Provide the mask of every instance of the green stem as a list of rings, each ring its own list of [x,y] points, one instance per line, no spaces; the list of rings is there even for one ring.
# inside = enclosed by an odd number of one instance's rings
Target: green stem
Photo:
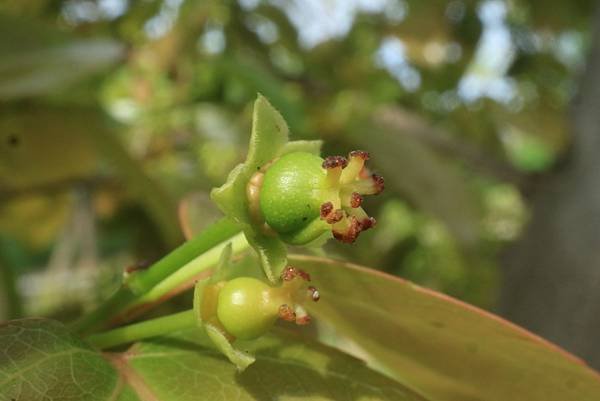
[[[200,273],[216,265],[220,258],[223,249],[228,243],[232,243],[232,254],[237,254],[247,249],[249,245],[243,233],[239,233],[184,265],[178,270],[163,280],[143,295],[130,304],[127,309],[143,304],[155,302],[178,287],[188,282]]]
[[[86,339],[91,345],[100,349],[111,348],[115,346],[132,342],[190,328],[197,327],[197,319],[192,309],[182,312],[122,327],[102,333],[95,334],[90,336]]]
[[[221,249],[240,231],[238,225],[228,218],[223,218],[207,228],[195,237],[182,245],[152,265],[146,270],[134,273],[127,285],[122,287],[94,311],[85,315],[72,325],[72,329],[81,333],[87,333],[118,315],[168,277],[199,257],[203,254],[216,248]],[[196,274],[209,267],[208,263],[202,263],[197,270]]]
[[[140,294],[146,293],[163,280],[200,255],[206,252],[220,243],[227,241],[232,237],[240,232],[239,226],[234,222],[227,218],[223,218],[204,230],[194,238],[180,246],[146,270],[134,275],[128,285],[137,293]]]

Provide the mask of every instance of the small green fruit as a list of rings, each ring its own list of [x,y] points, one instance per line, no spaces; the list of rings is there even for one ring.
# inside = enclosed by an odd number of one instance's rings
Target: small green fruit
[[[272,287],[257,279],[249,277],[239,277],[226,282],[221,282],[211,288],[211,292],[205,291],[206,298],[202,302],[203,315],[202,320],[210,322],[210,310],[213,310],[214,301],[212,297],[217,293],[216,317],[218,321],[215,325],[222,326],[226,335],[239,339],[248,340],[259,337],[270,329],[278,318],[301,325],[310,323],[310,318],[303,306],[307,300],[318,301],[319,293],[317,289],[307,284],[310,280],[309,274],[288,265],[281,274],[282,282],[280,286]]]
[[[259,225],[264,224],[264,232],[276,233],[284,241],[293,245],[303,245],[316,240],[331,231],[336,239],[349,243],[353,242],[361,232],[374,226],[375,220],[362,209],[362,195],[377,194],[383,190],[383,179],[376,175],[370,174],[364,165],[369,156],[367,152],[353,151],[347,158],[340,156],[331,156],[324,159],[308,152],[295,152],[287,154],[275,160],[263,170],[256,173],[249,182],[247,191],[251,214],[255,223]]]
[[[324,192],[324,182],[326,178],[326,172],[321,166],[324,159],[309,153],[297,152],[283,156],[278,160],[266,171],[260,195],[260,208],[267,224],[275,231],[284,237],[289,237],[293,243],[294,235],[305,229],[320,216],[320,206],[323,202]],[[327,225],[321,225],[321,229],[317,229],[308,236],[311,241],[327,230]]]
[[[218,296],[217,317],[228,333],[239,339],[254,339],[268,331],[277,320],[281,303],[271,287],[257,279],[248,277],[240,277],[227,282],[220,291]]]

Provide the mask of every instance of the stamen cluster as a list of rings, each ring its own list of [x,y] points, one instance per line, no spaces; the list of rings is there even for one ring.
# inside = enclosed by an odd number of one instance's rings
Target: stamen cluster
[[[362,151],[354,151],[349,154],[349,160],[341,156],[329,156],[323,161],[322,166],[327,172],[326,183],[328,188],[338,193],[320,206],[320,218],[332,226],[333,236],[341,242],[350,243],[354,242],[360,233],[375,226],[376,221],[373,217],[369,217],[362,207],[363,195],[379,194],[384,188],[384,181],[382,177],[375,174],[370,174],[365,167],[365,163],[369,158],[369,153]]]

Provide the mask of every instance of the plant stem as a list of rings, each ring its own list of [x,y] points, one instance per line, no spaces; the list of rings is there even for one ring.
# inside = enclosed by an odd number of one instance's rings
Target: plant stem
[[[143,295],[130,304],[128,308],[142,304],[155,302],[176,288],[191,280],[201,272],[211,267],[216,265],[220,258],[223,249],[228,243],[232,243],[232,253],[236,254],[247,249],[249,245],[243,233],[239,233],[204,253],[183,266],[172,274],[163,280]]]
[[[102,325],[127,308],[138,299],[142,297],[162,281],[213,248],[222,249],[230,239],[240,232],[238,225],[228,218],[223,218],[207,228],[195,237],[182,245],[152,265],[147,270],[135,272],[130,281],[116,292],[94,311],[85,315],[73,324],[72,329],[81,333],[86,333]],[[209,267],[208,263],[204,263],[194,270],[196,274]]]
[[[222,242],[227,241],[232,237],[240,232],[239,226],[234,222],[227,218],[222,218],[207,228],[192,239],[183,244],[167,255],[155,263],[146,270],[134,275],[129,285],[136,293],[141,294],[146,293],[163,280],[199,256]]]
[[[182,312],[126,326],[105,332],[92,335],[87,338],[88,342],[95,347],[102,349],[109,348],[119,345],[129,343],[143,339],[154,337],[180,330],[197,327],[197,319],[192,309]]]

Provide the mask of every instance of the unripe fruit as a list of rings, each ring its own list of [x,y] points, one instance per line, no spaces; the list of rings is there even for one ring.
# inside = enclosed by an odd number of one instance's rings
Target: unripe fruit
[[[213,286],[212,294],[217,294],[216,316],[218,325],[222,326],[228,336],[239,339],[247,340],[257,338],[269,330],[278,318],[301,325],[309,323],[310,318],[303,306],[306,301],[319,301],[319,292],[313,287],[308,285],[310,278],[308,274],[298,269],[288,266],[282,273],[282,284],[277,287],[272,287],[257,279],[249,277],[239,277],[226,282],[221,282]],[[210,310],[214,304],[211,300],[204,298],[202,307],[205,312],[203,317],[204,321],[210,321]],[[212,292],[205,292],[210,296]]]
[[[277,319],[281,302],[277,297],[272,288],[258,279],[247,277],[240,277],[227,282],[219,292],[217,308],[217,317],[228,333],[239,339],[250,339],[257,338],[271,328]]]
[[[363,163],[369,158],[368,153],[361,151],[350,152],[349,159],[339,156],[331,156],[324,159],[308,152],[295,152],[287,154],[275,160],[262,171],[257,172],[249,182],[247,190],[250,212],[255,223],[259,225],[264,224],[264,230],[276,233],[285,242],[295,245],[304,245],[319,238],[328,231],[332,231],[334,237],[343,242],[353,243],[361,232],[374,226],[375,220],[362,209],[362,195],[377,194],[383,190],[383,178],[369,174]]]
[[[283,156],[278,160],[266,171],[260,195],[260,208],[267,224],[275,231],[283,236],[292,236],[304,229],[320,215],[320,206],[323,202],[323,189],[326,172],[321,166],[324,159],[309,153],[297,152]],[[318,236],[324,231],[316,231],[311,239]]]

